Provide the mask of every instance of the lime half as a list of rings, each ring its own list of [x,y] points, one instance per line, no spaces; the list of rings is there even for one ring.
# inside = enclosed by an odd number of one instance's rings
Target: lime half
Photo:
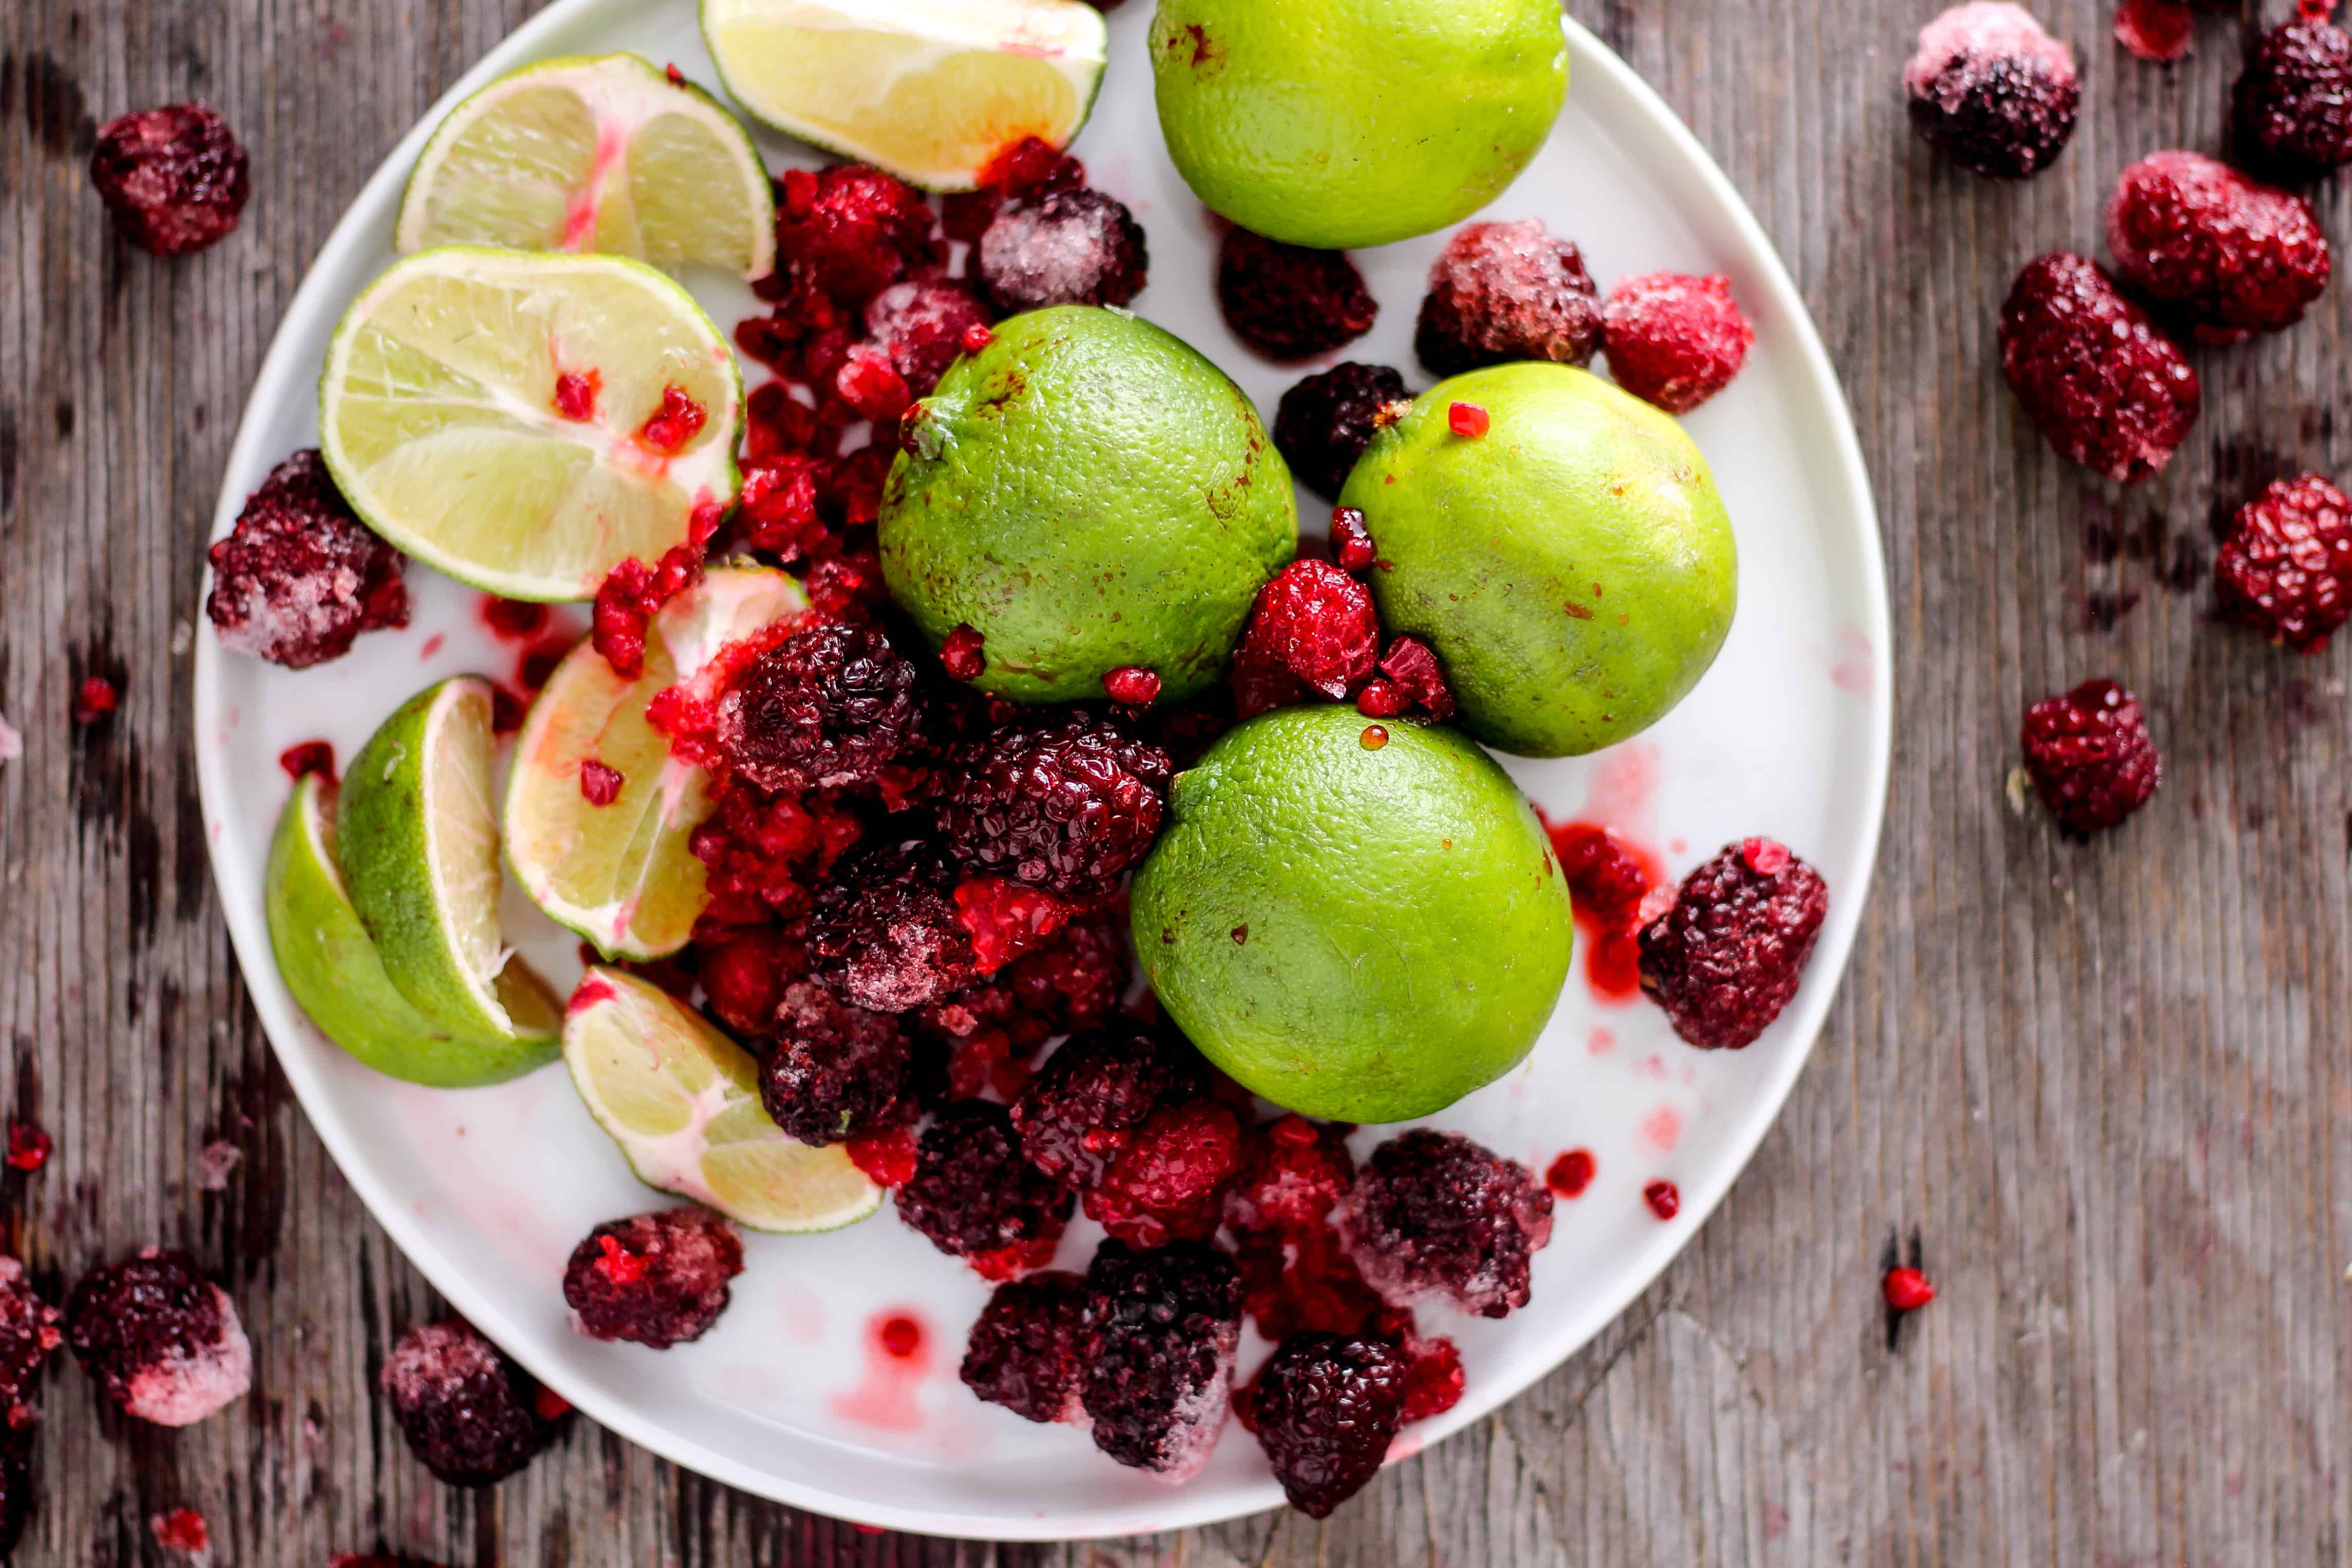
[[[409,256],[387,270],[349,308],[330,347],[320,390],[321,450],[340,488],[369,527],[402,549],[470,584],[509,598],[550,601],[586,599],[622,559],[653,560],[688,538],[697,511],[732,500],[743,393],[730,346],[688,294],[657,270],[627,258],[447,246]]]
[[[572,995],[563,1029],[563,1053],[577,1090],[591,1113],[619,1145],[638,1177],[655,1188],[696,1199],[757,1231],[807,1232],[838,1228],[870,1216],[881,1203],[884,1191],[856,1167],[843,1146],[812,1147],[791,1139],[766,1115],[758,1092],[756,1062],[745,1051],[661,989],[616,969],[591,967]]]
[[[1086,121],[1106,63],[1108,33],[1099,11],[1079,0],[702,0],[702,27],[725,87],[755,117],[795,136],[934,190],[970,190],[994,156],[1027,136],[1066,146]]]
[[[550,678],[520,731],[503,812],[505,853],[522,888],[550,917],[588,939],[607,957],[653,958],[675,952],[687,942],[707,901],[705,867],[690,853],[689,838],[713,809],[702,769],[672,758],[667,737],[647,724],[646,706],[663,688],[692,681],[724,647],[807,607],[796,584],[782,571],[762,568],[715,568],[698,587],[671,601],[652,623],[640,677],[625,681],[586,641],[572,650]],[[583,790],[582,771],[591,763],[621,774],[618,793],[604,805],[592,804]]]
[[[742,126],[700,88],[667,75],[636,54],[547,60],[510,73],[475,93],[447,115],[428,141],[406,188],[394,239],[403,254],[446,244],[492,245],[548,251],[592,251],[635,257],[671,270],[688,264],[709,265],[749,278],[766,275],[774,263],[774,210],[770,178]]]

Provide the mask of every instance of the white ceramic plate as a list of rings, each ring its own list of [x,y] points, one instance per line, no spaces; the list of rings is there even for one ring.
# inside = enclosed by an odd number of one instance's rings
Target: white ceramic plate
[[[973,1399],[954,1377],[963,1334],[987,1287],[888,1215],[824,1238],[753,1238],[731,1309],[704,1341],[664,1354],[573,1333],[558,1287],[568,1250],[594,1222],[656,1206],[553,1069],[499,1089],[453,1093],[409,1088],[364,1071],[314,1031],[277,977],[265,926],[261,883],[268,834],[289,789],[275,759],[291,743],[324,737],[347,759],[383,716],[424,684],[466,669],[510,677],[518,653],[483,628],[478,595],[420,567],[408,575],[417,613],[405,632],[369,634],[344,660],[299,674],[230,654],[200,632],[194,725],[209,844],[234,939],[261,1019],[312,1122],[377,1218],[456,1307],[594,1420],[683,1464],[754,1493],[876,1525],[978,1538],[1062,1538],[1164,1531],[1266,1509],[1282,1501],[1254,1442],[1231,1428],[1203,1475],[1178,1489],[1118,1468],[1071,1428],[1034,1426]],[[1658,852],[1676,877],[1733,837],[1774,834],[1818,866],[1832,887],[1831,912],[1800,997],[1761,1041],[1739,1054],[1683,1047],[1647,1003],[1602,1004],[1578,975],[1528,1065],[1436,1120],[1540,1168],[1569,1146],[1597,1154],[1599,1179],[1560,1212],[1528,1309],[1501,1322],[1423,1314],[1463,1347],[1469,1391],[1456,1409],[1402,1436],[1400,1456],[1475,1421],[1577,1350],[1656,1276],[1718,1201],[1770,1123],[1809,1052],[1845,962],[1870,879],[1889,758],[1889,617],[1867,480],[1837,382],[1800,299],[1751,215],[1680,122],[1612,54],[1571,23],[1572,91],[1550,145],[1490,215],[1538,215],[1582,246],[1597,279],[1655,270],[1727,273],[1759,331],[1757,349],[1736,385],[1688,421],[1727,497],[1741,549],[1740,613],[1720,660],[1690,700],[1641,739],[1590,759],[1512,764],[1517,778],[1554,817],[1595,816]],[[494,77],[537,57],[630,48],[715,84],[689,0],[558,0],[458,81],[371,179],[310,270],[265,361],[232,454],[215,523],[220,534],[274,462],[316,440],[315,380],[331,330],[347,303],[386,264],[402,181],[443,110]],[[1257,362],[1227,335],[1213,301],[1215,229],[1161,152],[1145,55],[1146,0],[1114,13],[1112,68],[1078,151],[1096,182],[1129,202],[1150,234],[1152,283],[1136,308],[1207,351],[1267,413],[1298,371]],[[1426,385],[1410,353],[1411,328],[1439,235],[1358,256],[1383,308],[1377,329],[1346,356],[1397,365]],[[577,970],[571,940],[513,898],[509,931],[562,984]],[[869,1343],[876,1314],[902,1309],[929,1326],[924,1357],[896,1370]],[[740,284],[692,279],[722,324],[752,309]],[[1660,1177],[1680,1186],[1680,1218],[1660,1223],[1640,1194]],[[816,162],[804,148],[763,137],[772,163]],[[1064,1256],[1082,1259],[1096,1232],[1081,1221]]]

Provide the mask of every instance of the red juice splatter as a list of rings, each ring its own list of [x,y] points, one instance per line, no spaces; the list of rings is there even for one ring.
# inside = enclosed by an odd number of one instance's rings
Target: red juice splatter
[[[1649,1183],[1643,1189],[1643,1201],[1660,1221],[1671,1220],[1678,1214],[1680,1202],[1678,1188],[1670,1181],[1659,1180]]]
[[[1662,1152],[1671,1152],[1678,1140],[1683,1125],[1682,1114],[1674,1107],[1662,1105],[1641,1122],[1640,1129],[1644,1137]]]
[[[920,1428],[924,1417],[914,1395],[929,1372],[929,1337],[920,1320],[910,1309],[900,1307],[876,1313],[866,1326],[865,1368],[858,1384],[829,1399],[829,1408],[844,1420],[876,1430],[908,1433]]]
[[[181,1508],[150,1517],[150,1528],[158,1544],[164,1549],[194,1553],[206,1552],[209,1546],[208,1527],[204,1516],[192,1509]]]
[[[1546,1174],[1546,1186],[1558,1197],[1570,1199],[1580,1197],[1589,1186],[1597,1170],[1596,1158],[1589,1149],[1579,1148],[1567,1151],[1552,1162]]]
[[[7,1130],[7,1150],[5,1162],[13,1168],[28,1173],[38,1170],[46,1164],[53,1151],[52,1139],[39,1127],[32,1124],[20,1122],[10,1124]]]

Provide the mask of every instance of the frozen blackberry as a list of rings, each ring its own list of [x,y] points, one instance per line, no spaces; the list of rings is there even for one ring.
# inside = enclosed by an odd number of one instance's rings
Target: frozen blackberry
[[[1991,0],[1974,0],[1948,9],[1920,30],[1917,52],[1904,68],[1912,126],[1921,138],[1967,169],[1998,179],[2028,179],[2053,162],[2074,130],[2080,93],[2074,60],[2067,45],[2052,37],[2022,6]]]
[[[2264,34],[2252,48],[2232,94],[2235,157],[2263,177],[2288,186],[2316,183],[2352,160],[2352,37],[2321,15],[2289,22]]]
[[[1356,266],[1343,251],[1318,250],[1286,244],[1237,226],[1228,230],[1221,248],[1217,285],[1221,310],[1230,329],[1249,350],[1276,361],[1294,361],[1328,353],[1363,335],[1373,326],[1379,308]]]
[[[1250,1130],[1245,1139],[1241,1164],[1224,1197],[1224,1221],[1238,1234],[1319,1229],[1351,1183],[1356,1170],[1341,1126],[1316,1124],[1294,1113]]]
[[[876,624],[827,622],[793,633],[734,674],[718,706],[717,741],[728,766],[761,789],[779,791],[870,783],[916,745],[921,715],[918,671]]]
[[[1174,1239],[1202,1240],[1213,1236],[1222,1221],[1224,1188],[1240,1166],[1242,1128],[1231,1109],[1206,1098],[1160,1107],[1132,1131],[1082,1200],[1085,1213],[1103,1225],[1108,1235],[1139,1247],[1158,1247]]]
[[[821,979],[844,1001],[869,1011],[898,1014],[941,999],[968,984],[975,970],[972,946],[951,895],[954,875],[936,846],[924,840],[883,838],[864,842],[839,861],[830,880],[819,890],[808,925],[808,941]]]
[[[1072,1208],[1073,1191],[1032,1168],[1021,1156],[1019,1142],[1004,1106],[970,1099],[946,1106],[919,1137],[915,1174],[896,1191],[900,1218],[949,1255],[961,1257],[986,1278],[1003,1280],[1043,1266],[1051,1259]]]
[[[251,1349],[229,1296],[199,1272],[193,1259],[180,1250],[148,1248],[129,1259],[85,1275],[71,1293],[66,1308],[66,1337],[77,1359],[110,1398],[135,1417],[166,1427],[184,1427],[215,1414],[249,1390],[252,1368]]]
[[[1327,500],[1334,500],[1382,422],[1384,409],[1410,399],[1402,376],[1391,367],[1345,361],[1298,382],[1281,396],[1273,432],[1275,444],[1298,479]]]
[[[1087,1350],[1087,1282],[1080,1274],[1048,1270],[999,1285],[971,1329],[959,1375],[981,1400],[1003,1406],[1032,1422],[1087,1424],[1079,1392]]]
[[[346,653],[361,632],[406,626],[410,608],[403,578],[404,557],[363,527],[337,489],[318,450],[306,448],[279,464],[245,503],[231,535],[213,544],[206,554],[215,577],[205,607],[224,647],[298,670]]]
[[[2157,330],[2143,309],[2122,296],[2105,273],[2081,256],[2052,252],[2023,268],[2002,308],[1999,335],[2004,375],[2033,425],[2059,455],[2121,483],[2142,481],[2165,466],[2196,419],[2201,399],[2198,377],[2177,346]]]
[[[626,1341],[659,1350],[700,1338],[730,1303],[730,1281],[743,1270],[741,1239],[731,1222],[706,1209],[688,1205],[597,1225],[573,1251],[565,1271],[563,1296],[586,1334],[604,1341]]]
[[[1329,561],[1303,558],[1285,567],[1260,590],[1236,661],[1286,670],[1308,687],[1333,700],[1343,700],[1374,673],[1380,631],[1370,589]]]
[[[789,170],[782,179],[777,226],[779,263],[792,279],[845,301],[862,304],[917,266],[933,258],[931,234],[935,217],[920,193],[878,169],[853,164],[831,166],[817,172]]]
[[[155,255],[168,257],[207,248],[235,231],[249,193],[248,155],[221,117],[203,102],[192,101],[124,115],[100,128],[89,161],[89,175],[121,233],[133,243]]]
[[[1129,1020],[1115,1019],[1099,1029],[1073,1036],[1054,1053],[1012,1106],[1011,1118],[1028,1164],[1057,1181],[1093,1182],[1135,1129],[1160,1104],[1193,1093],[1201,1082],[1197,1060]]]
[[[1533,359],[1584,367],[1601,345],[1603,319],[1596,288],[1576,245],[1552,236],[1538,218],[1515,222],[1469,224],[1454,235],[1433,267],[1416,329],[1415,350],[1422,363],[1437,376],[1449,377],[1491,364]]]
[[[1532,1172],[1463,1136],[1416,1128],[1381,1144],[1358,1173],[1350,1191],[1335,1211],[1335,1220],[1364,1280],[1385,1297],[1400,1303],[1432,1295],[1448,1301],[1461,1311],[1497,1319],[1528,1303],[1531,1255],[1549,1242],[1552,1227],[1552,1197]]]
[[[449,1485],[472,1488],[491,1485],[519,1471],[545,1446],[553,1426],[539,1415],[541,1385],[469,1324],[455,1318],[414,1328],[393,1347],[378,1378],[410,1450],[436,1477]]]
[[[1612,287],[1605,310],[1605,340],[1611,374],[1623,390],[1667,412],[1679,414],[1694,411],[1728,385],[1743,367],[1755,335],[1732,296],[1727,278],[1661,273],[1623,279]]]
[[[1081,1391],[1096,1446],[1119,1463],[1156,1473],[1170,1481],[1186,1480],[1204,1464],[1230,1408],[1230,1380],[1240,1321],[1240,1281],[1231,1258],[1203,1242],[1178,1242],[1152,1250],[1137,1250],[1116,1239],[1104,1242],[1087,1272],[1087,1315],[1094,1335]]]
[[[875,296],[866,308],[865,321],[868,336],[884,350],[910,397],[921,398],[934,390],[942,372],[964,349],[965,336],[974,329],[984,329],[993,318],[988,308],[960,284],[940,277],[897,282]]]
[[[2279,330],[2296,322],[2327,284],[2332,266],[2328,245],[2308,204],[2286,191],[2259,183],[2218,161],[2190,152],[2154,152],[2121,174],[2107,212],[2107,239],[2122,280],[2153,303],[2180,314],[2210,340],[2225,341],[2247,332]]]
[[[1082,187],[1051,189],[1035,200],[1016,203],[1001,210],[978,241],[975,250],[977,270],[997,308],[1009,314],[1068,304],[1125,307],[1144,287],[1150,263],[1144,233],[1126,205],[1100,192]]]
[[[1048,728],[1007,727],[960,753],[946,769],[936,811],[952,852],[967,863],[1069,898],[1089,899],[1106,894],[1149,852],[1158,830],[1173,767],[1166,753],[1107,721],[1079,714]]]
[[[1411,1364],[1400,1350],[1377,1339],[1305,1332],[1285,1338],[1254,1381],[1251,1403],[1256,1435],[1291,1505],[1311,1517],[1321,1519],[1374,1479],[1402,1423]]]
[[[2318,653],[2352,613],[2352,500],[2323,477],[2310,474],[2276,483],[2238,513],[2231,534],[2216,552],[2215,571],[2220,608],[2227,618],[2262,632],[2273,640],[2304,653]]]
[[[785,988],[774,1022],[775,1043],[761,1064],[761,1103],[779,1127],[801,1143],[822,1147],[866,1135],[887,1124],[907,1089],[912,1056],[908,1040],[896,1017],[841,1004],[819,985],[801,981]]]
[[[2022,725],[2021,743],[2025,767],[2042,800],[2066,833],[2084,838],[2120,824],[2151,799],[2161,780],[2161,762],[2135,695],[2111,680],[2093,679],[2029,707]]]
[[[1759,1037],[1793,998],[1826,914],[1827,886],[1814,870],[1773,840],[1757,838],[1734,843],[1685,878],[1670,908],[1641,930],[1638,964],[1643,989],[1665,1010],[1679,1037],[1702,1049],[1742,1049]]]

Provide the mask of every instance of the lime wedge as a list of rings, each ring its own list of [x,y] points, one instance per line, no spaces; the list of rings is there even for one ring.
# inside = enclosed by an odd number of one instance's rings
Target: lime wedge
[[[335,840],[350,897],[393,985],[423,1015],[453,1034],[485,1040],[543,1042],[556,1036],[562,1022],[554,998],[529,970],[514,963],[503,942],[497,912],[500,886],[496,820],[490,798],[492,688],[479,677],[459,676],[437,684],[409,700],[381,727],[353,759],[339,795]]]
[[[518,69],[479,90],[448,113],[427,143],[405,189],[394,244],[403,254],[447,244],[490,245],[546,251],[592,251],[635,257],[673,271],[689,263],[713,266],[752,279],[773,269],[774,198],[767,172],[741,125],[700,88],[669,77],[637,54],[557,58]]]
[[[547,915],[592,942],[604,956],[647,960],[684,946],[707,901],[705,867],[690,853],[689,838],[713,809],[702,769],[671,758],[667,739],[646,722],[647,705],[664,688],[690,681],[726,646],[807,607],[793,580],[773,568],[712,568],[698,586],[670,601],[649,628],[642,674],[626,681],[585,641],[560,664],[531,708],[520,735],[503,810],[505,852],[520,884]],[[600,807],[585,799],[581,779],[588,762],[619,772],[619,794]]]
[[[387,270],[349,308],[330,347],[320,389],[321,450],[340,488],[369,527],[402,549],[470,584],[509,598],[551,601],[587,599],[620,559],[654,560],[688,538],[697,510],[731,501],[743,393],[731,348],[690,296],[657,270],[627,258],[447,246],[409,256]]]
[[[313,773],[299,782],[275,831],[268,866],[266,908],[275,956],[288,989],[323,1033],[363,1064],[395,1078],[439,1088],[466,1088],[504,1082],[543,1065],[557,1055],[557,1041],[545,1036],[468,1039],[439,1027],[418,1012],[392,982],[346,892],[335,860],[334,785]],[[519,957],[509,958],[505,977],[513,987],[537,990],[539,1009],[552,1012],[556,998]]]
[[[1107,59],[1107,32],[1100,12],[1078,0],[702,0],[703,31],[725,87],[755,118],[798,137],[934,190],[971,190],[992,158],[1026,136],[1066,146],[1085,124]]]
[[[757,1231],[809,1232],[837,1228],[868,1217],[882,1203],[883,1190],[856,1167],[843,1146],[812,1147],[791,1139],[766,1115],[758,1092],[756,1062],[745,1051],[667,993],[620,970],[592,967],[572,994],[563,1028],[563,1054],[578,1092],[596,1122],[616,1141],[639,1178],[655,1188],[696,1199]]]

